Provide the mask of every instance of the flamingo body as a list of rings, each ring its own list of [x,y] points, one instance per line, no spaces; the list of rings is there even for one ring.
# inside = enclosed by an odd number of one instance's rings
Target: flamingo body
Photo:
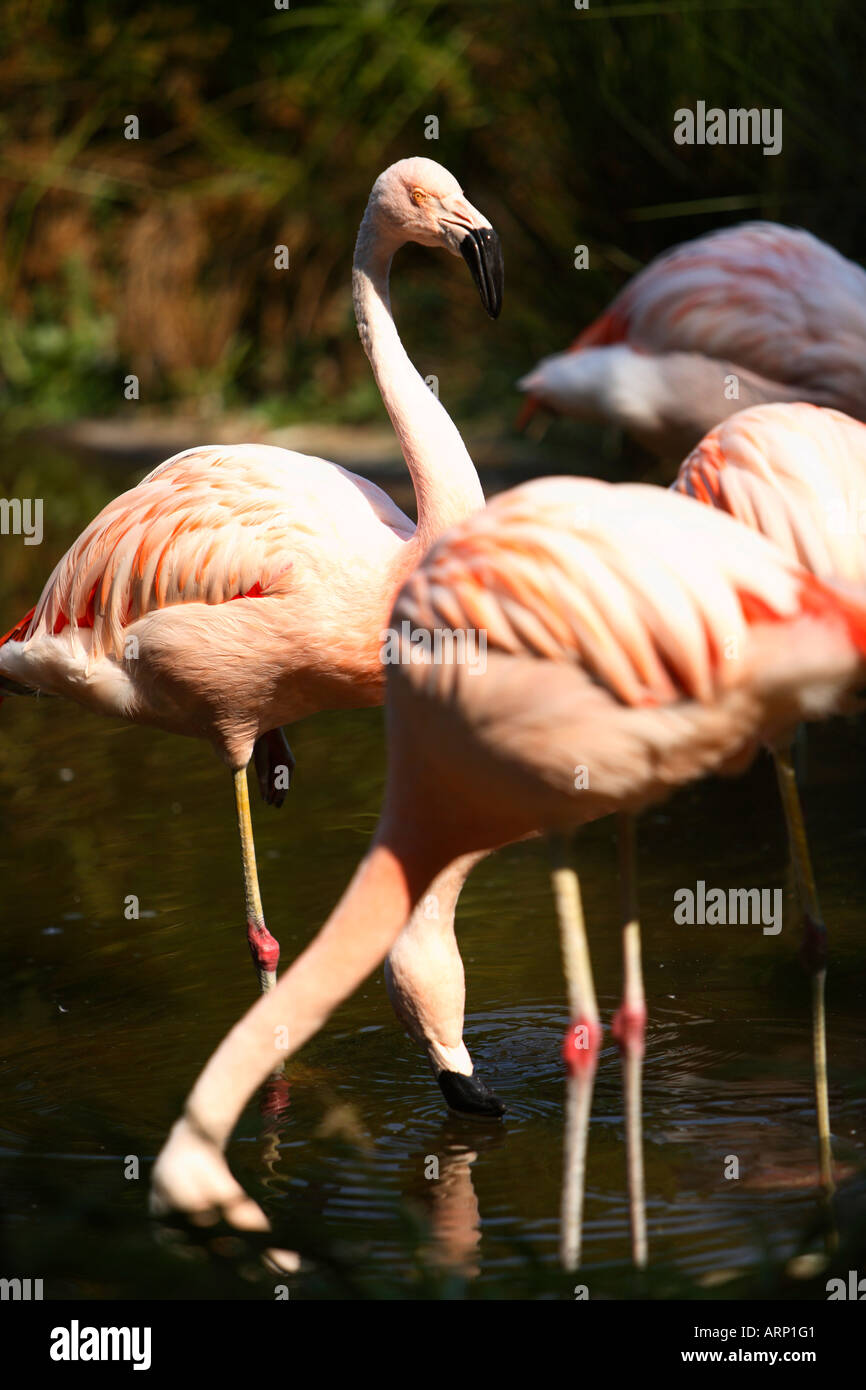
[[[403,659],[388,672],[389,765],[385,799],[375,841],[329,920],[280,981],[228,1034],[201,1074],[154,1168],[155,1207],[222,1213],[239,1225],[266,1227],[266,1218],[232,1178],[222,1154],[245,1101],[272,1064],[274,1028],[282,1017],[294,1018],[291,1048],[300,1047],[389,951],[413,905],[454,860],[545,830],[559,832],[615,810],[632,812],[709,772],[741,768],[778,725],[829,714],[866,673],[866,596],[825,585],[754,533],[717,511],[663,490],[574,479],[545,479],[508,492],[443,536],[405,583],[393,609],[392,626],[405,634]],[[567,1207],[582,1200],[583,1151],[600,1030],[577,894],[560,867],[556,881],[574,1031],[567,1053],[571,1074],[569,1133],[579,1176],[567,1186]],[[616,1029],[633,1074],[642,1048],[644,1010],[636,919],[624,926],[626,989]],[[444,630],[486,632],[486,665],[435,659],[433,642],[415,644],[415,636]],[[640,1109],[632,1089],[627,1110],[633,1122]],[[575,764],[586,767],[589,782],[574,778]]]
[[[54,569],[26,627],[0,648],[0,673],[23,686],[71,698],[100,712],[209,740],[231,767],[246,765],[261,734],[320,710],[381,703],[384,680],[375,637],[384,628],[393,594],[412,562],[414,525],[377,486],[330,463],[267,445],[193,449],[170,459],[103,509]]]
[[[719,420],[755,403],[802,400],[839,409],[862,419],[866,413],[866,272],[808,232],[760,221],[715,232],[663,252],[627,284],[600,318],[581,333],[568,351],[543,360],[518,384],[530,397],[522,418],[527,419],[540,404],[578,418],[619,424],[657,453],[683,455]]]
[[[766,405],[737,413],[709,432],[683,462],[674,486],[679,491],[726,512],[751,529],[759,532],[821,579],[866,585],[866,424],[834,410],[799,403]]]
[[[487,672],[417,660],[394,668],[394,700],[407,684],[416,746],[423,721],[431,747],[460,748],[425,792],[424,806],[460,805],[431,836],[457,834],[460,852],[494,847],[490,827],[502,817],[501,844],[537,829],[563,829],[618,810],[637,811],[708,771],[738,771],[766,737],[800,717],[822,717],[839,706],[861,667],[862,613],[781,556],[761,538],[708,508],[669,506],[684,499],[641,485],[613,486],[590,480],[553,479],[515,489],[448,534],[407,581],[395,607],[394,622],[408,620],[415,629],[482,628],[487,632]],[[586,766],[589,785],[575,789],[575,767]],[[460,786],[443,789],[447,771]],[[412,815],[424,813],[412,794]]]
[[[765,405],[733,415],[707,434],[682,464],[674,488],[724,512],[771,540],[782,552],[822,579],[844,583],[862,592],[866,583],[866,426],[840,412],[803,403]],[[772,747],[804,930],[803,956],[812,973],[812,1030],[821,1184],[828,1197],[834,1185],[829,1105],[825,996],[828,936],[822,917],[795,772],[790,755],[791,731],[782,732]],[[844,706],[846,712],[859,712],[863,703],[853,699]]]

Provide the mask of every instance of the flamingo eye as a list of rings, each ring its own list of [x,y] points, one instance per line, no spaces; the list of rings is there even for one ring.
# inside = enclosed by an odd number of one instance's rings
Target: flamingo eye
[[[416,205],[420,205],[427,201],[429,195],[422,189],[417,187],[412,189],[410,196]]]

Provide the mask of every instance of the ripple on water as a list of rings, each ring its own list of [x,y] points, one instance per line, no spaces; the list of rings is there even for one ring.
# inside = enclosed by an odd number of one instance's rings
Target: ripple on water
[[[322,1220],[379,1242],[375,1260],[400,1262],[402,1255],[392,1239],[396,1201],[408,1196],[423,1203],[436,1225],[449,1222],[424,1192],[423,1167],[432,1154],[440,1161],[439,1183],[451,1184],[470,1231],[480,1221],[477,1244],[487,1270],[516,1270],[524,1259],[527,1242],[544,1262],[557,1260],[563,1093],[560,1048],[564,1021],[561,1004],[538,999],[472,1013],[466,1025],[476,1067],[509,1108],[503,1123],[446,1116],[437,1086],[412,1051],[391,1057],[389,1066],[379,1054],[368,1069],[361,1046],[340,1069],[340,1091],[353,1093],[362,1118],[366,1149],[352,1156],[320,1145],[315,1162]],[[814,1205],[814,1188],[795,1179],[814,1168],[808,1040],[799,1022],[761,1018],[762,1057],[755,1062],[748,1033],[739,1047],[730,1047],[730,1031],[678,1005],[656,1005],[648,1028],[645,1097],[649,1232],[652,1246],[693,1274],[751,1264],[760,1248],[787,1254]],[[627,1236],[620,1071],[617,1047],[607,1044],[600,1058],[591,1129],[584,1240],[587,1259],[602,1261],[614,1249],[623,1257]],[[724,1161],[733,1151],[738,1155],[746,1181],[736,1184],[723,1180]],[[296,1134],[283,1138],[283,1159],[302,1158],[308,1140]],[[308,1189],[288,1179],[274,1187],[289,1202]],[[674,1205],[651,1188],[670,1186],[663,1173],[675,1174],[678,1195]],[[515,1180],[537,1190],[537,1200],[515,1200]],[[770,1172],[784,1154],[787,1166],[774,1187]],[[616,1001],[601,999],[602,1012],[608,1021]],[[379,1039],[393,1053],[393,1036]],[[780,1227],[770,1240],[764,1227]]]

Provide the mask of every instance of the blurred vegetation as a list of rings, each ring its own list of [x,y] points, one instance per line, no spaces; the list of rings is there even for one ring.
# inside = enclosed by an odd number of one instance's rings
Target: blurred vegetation
[[[111,0],[3,0],[0,129],[0,407],[12,423],[118,409],[127,372],[140,377],[143,403],[206,412],[256,403],[278,421],[323,414],[352,421],[380,409],[352,324],[348,271],[357,224],[373,179],[390,161],[417,152],[449,166],[499,229],[506,249],[507,301],[501,325],[487,325],[461,268],[414,248],[401,254],[394,299],[402,333],[419,366],[449,382],[448,401],[512,419],[512,379],[540,355],[564,345],[635,269],[668,244],[744,217],[764,216],[807,226],[856,258],[861,257],[866,194],[859,173],[866,123],[862,75],[866,14],[858,0],[637,0],[576,9],[570,0],[295,0],[287,12],[265,5],[246,11],[225,0],[152,3],[130,10]],[[709,105],[782,107],[784,152],[768,159],[757,147],[676,147],[673,112],[702,98]],[[279,242],[290,247],[291,269],[275,271],[272,251]],[[590,271],[573,269],[573,246],[590,247]],[[440,119],[439,140],[424,139],[426,115]],[[126,116],[139,117],[140,139],[124,139]]]

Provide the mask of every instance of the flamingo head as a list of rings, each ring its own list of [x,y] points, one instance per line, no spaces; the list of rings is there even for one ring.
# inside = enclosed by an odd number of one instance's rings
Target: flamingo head
[[[415,157],[394,163],[380,175],[373,188],[368,209],[383,231],[387,229],[396,246],[411,241],[433,247],[443,247],[455,255],[462,255],[468,264],[485,309],[492,318],[497,318],[501,309],[504,279],[504,266],[499,238],[486,217],[465,198],[458,182],[443,166],[427,158]]]

